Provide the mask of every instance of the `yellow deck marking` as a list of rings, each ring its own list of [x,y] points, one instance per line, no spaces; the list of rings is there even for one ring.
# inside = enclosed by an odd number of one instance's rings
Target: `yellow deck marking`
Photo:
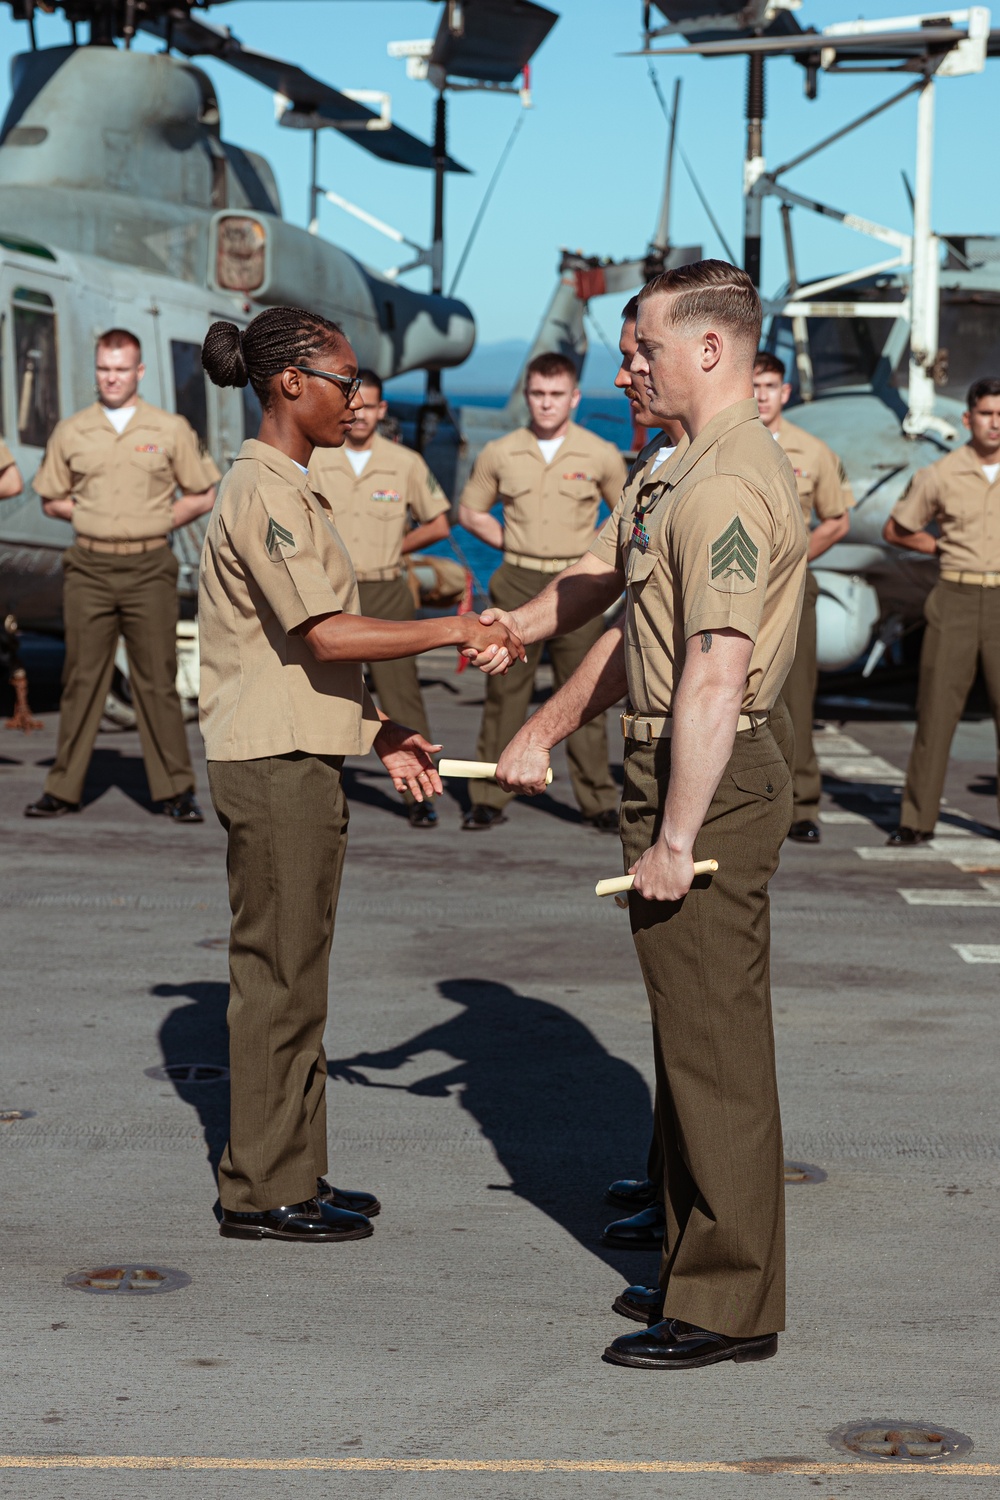
[[[927,1475],[1000,1476],[1000,1464],[959,1462],[928,1463],[840,1461],[822,1462],[788,1460],[706,1461],[701,1462],[605,1460],[513,1459],[496,1460],[344,1457],[338,1458],[307,1457],[284,1459],[197,1456],[0,1455],[0,1469],[125,1470],[216,1470],[286,1472],[488,1472],[492,1473],[543,1472],[603,1473],[811,1475],[824,1476],[920,1474]]]

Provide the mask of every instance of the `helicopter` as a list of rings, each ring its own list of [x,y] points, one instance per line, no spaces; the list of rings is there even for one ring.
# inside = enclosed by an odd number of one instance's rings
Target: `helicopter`
[[[9,657],[19,628],[61,633],[61,554],[70,539],[69,523],[45,516],[30,485],[55,422],[91,402],[94,339],[105,327],[125,325],[139,337],[145,356],[144,398],[185,416],[224,470],[259,424],[259,407],[251,390],[218,390],[203,375],[199,352],[208,323],[222,317],[244,326],[264,306],[302,302],[342,324],[362,364],[386,377],[416,369],[428,371],[429,405],[440,395],[440,370],[464,361],[474,345],[475,321],[469,306],[440,290],[445,177],[467,170],[448,154],[441,107],[434,142],[424,142],[392,122],[384,100],[373,110],[368,96],[335,89],[294,64],[245,48],[231,32],[196,18],[192,12],[227,0],[58,0],[8,0],[15,17],[26,22],[32,49],[12,58],[12,98],[0,131],[0,371],[0,428],[28,484],[21,496],[0,506],[0,617]],[[276,177],[263,157],[224,139],[218,97],[198,58],[217,58],[270,89],[280,103],[281,123],[312,132],[314,171],[318,132],[329,127],[380,159],[433,174],[435,208],[434,242],[422,260],[432,267],[432,291],[418,292],[354,259],[336,245],[283,219]],[[446,0],[435,45],[449,65],[501,82],[522,72],[557,15],[527,0]],[[197,693],[196,635],[193,618],[203,526],[195,522],[175,535],[183,616],[179,638],[181,693],[190,706]],[[66,46],[38,48],[34,25],[36,9],[63,12],[71,33]],[[132,47],[138,30],[163,40],[161,53]],[[122,655],[118,683],[128,674]]]
[[[821,670],[841,671],[865,656],[862,675],[869,676],[889,649],[923,622],[923,603],[938,574],[935,560],[890,547],[881,539],[884,522],[916,471],[939,458],[959,441],[965,392],[975,378],[1000,371],[1000,238],[967,234],[935,235],[931,225],[936,81],[976,74],[1000,51],[1000,36],[985,5],[877,21],[847,21],[805,30],[794,15],[799,0],[754,0],[743,6],[658,0],[643,7],[643,56],[745,57],[747,61],[746,150],[744,166],[744,268],[760,286],[763,207],[770,197],[778,201],[786,269],[786,282],[776,297],[764,297],[765,348],[784,360],[792,387],[791,410],[796,423],[827,443],[842,459],[857,500],[847,537],[825,553],[814,571],[820,590],[817,608],[817,653]],[[883,112],[913,98],[918,102],[911,228],[902,231],[832,207],[816,196],[787,188],[783,177]],[[903,87],[813,146],[797,147],[788,161],[769,169],[764,154],[765,66],[774,57],[792,57],[803,69],[806,99],[817,97],[819,79],[843,73],[899,74]],[[792,212],[811,212],[847,226],[889,247],[889,257],[861,270],[799,282]]]

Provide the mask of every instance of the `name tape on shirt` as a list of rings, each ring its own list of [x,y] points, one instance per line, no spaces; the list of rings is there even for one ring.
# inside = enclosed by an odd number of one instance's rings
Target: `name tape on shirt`
[[[294,556],[298,550],[294,535],[287,529],[269,517],[265,543],[266,550],[272,561],[276,562]]]
[[[400,501],[402,497],[399,492],[392,490],[377,490],[371,494],[372,501],[389,503]]]
[[[739,593],[752,591],[756,585],[758,558],[758,548],[746,530],[737,514],[716,540],[708,545],[709,585],[722,593]]]

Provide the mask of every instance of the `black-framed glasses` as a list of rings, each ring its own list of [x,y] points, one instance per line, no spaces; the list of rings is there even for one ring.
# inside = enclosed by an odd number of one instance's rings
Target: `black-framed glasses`
[[[341,385],[344,389],[345,403],[349,405],[361,387],[362,381],[360,376],[350,377],[294,364],[291,368]]]

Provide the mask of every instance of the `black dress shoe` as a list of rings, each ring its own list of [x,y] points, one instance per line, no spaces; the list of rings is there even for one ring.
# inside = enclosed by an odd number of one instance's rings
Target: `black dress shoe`
[[[164,800],[161,804],[161,811],[175,821],[185,823],[204,823],[204,817],[192,791],[188,791],[169,799]]]
[[[645,1209],[628,1218],[616,1221],[606,1226],[602,1236],[603,1243],[623,1248],[658,1250],[662,1244],[665,1226],[665,1212],[662,1204],[654,1203]]]
[[[627,1318],[650,1325],[659,1322],[663,1316],[664,1294],[658,1286],[652,1288],[636,1285],[627,1288],[613,1301],[612,1310]]]
[[[489,828],[507,821],[506,815],[501,809],[482,804],[473,804],[463,817],[461,826],[463,830],[476,831]]]
[[[39,799],[25,808],[24,815],[30,818],[55,818],[71,813],[76,813],[80,811],[80,804],[65,801],[44,791]]]
[[[800,820],[791,825],[787,837],[796,842],[811,844],[818,844],[821,839],[821,831],[819,825],[813,820]]]
[[[381,1211],[381,1204],[375,1195],[367,1192],[338,1189],[330,1184],[323,1178],[318,1178],[316,1197],[320,1202],[370,1218],[375,1216]]]
[[[305,1242],[329,1242],[366,1238],[373,1234],[374,1228],[367,1217],[312,1198],[298,1204],[283,1206],[260,1212],[239,1212],[224,1210],[219,1234],[225,1237],[257,1240],[267,1238]]]
[[[420,803],[414,802],[408,806],[408,819],[411,826],[417,828],[430,828],[438,826],[439,821],[438,814],[432,803],[426,800]]]
[[[606,1348],[603,1357],[606,1362],[647,1369],[674,1369],[697,1368],[728,1360],[739,1363],[763,1360],[774,1356],[777,1351],[777,1334],[745,1338],[731,1338],[702,1329],[678,1319],[668,1319],[655,1324],[643,1332],[618,1337]]]
[[[653,1201],[656,1195],[656,1188],[650,1180],[622,1179],[611,1183],[605,1193],[605,1200],[613,1205],[619,1203],[638,1208],[646,1206]]]
[[[920,831],[904,826],[900,826],[887,838],[887,847],[910,847],[922,844],[933,839],[934,835],[933,831],[929,832]]]
[[[587,817],[585,821],[593,828],[600,832],[617,834],[619,830],[619,815],[617,807],[605,809],[594,815]]]

